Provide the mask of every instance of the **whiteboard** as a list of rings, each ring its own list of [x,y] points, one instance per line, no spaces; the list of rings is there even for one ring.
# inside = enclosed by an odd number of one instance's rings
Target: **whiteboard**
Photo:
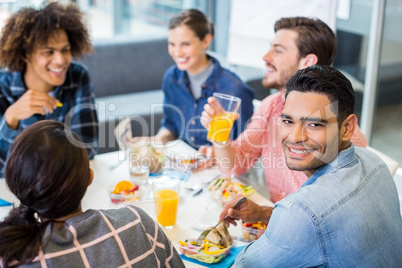
[[[232,0],[232,4],[230,21],[227,60],[230,65],[238,65],[259,68],[264,68],[263,56],[267,53],[270,47],[270,43],[274,36],[274,25],[277,20],[283,17],[303,16],[310,17],[316,17],[327,23],[330,28],[335,30],[336,18],[336,0],[242,0]]]

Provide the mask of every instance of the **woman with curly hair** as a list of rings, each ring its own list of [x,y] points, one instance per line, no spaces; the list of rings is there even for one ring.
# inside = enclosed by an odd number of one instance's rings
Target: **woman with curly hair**
[[[23,8],[10,17],[3,28],[0,40],[0,64],[4,69],[0,71],[0,177],[4,172],[4,167],[9,153],[9,149],[15,138],[27,127],[40,120],[50,119],[66,123],[84,142],[89,157],[93,158],[98,149],[98,122],[94,100],[94,92],[86,67],[78,63],[72,62],[72,58],[79,57],[93,49],[89,38],[89,34],[83,20],[83,13],[73,4],[63,5],[54,1],[41,9]]]
[[[179,255],[158,224],[144,211],[131,205],[118,209],[82,211],[81,201],[94,176],[89,164],[87,155],[78,136],[60,122],[49,120],[42,120],[25,129],[16,139],[12,147],[5,171],[5,179],[8,187],[20,202],[19,206],[13,208],[5,219],[0,222],[0,266],[5,268],[18,266],[29,267],[179,267],[185,267]]]

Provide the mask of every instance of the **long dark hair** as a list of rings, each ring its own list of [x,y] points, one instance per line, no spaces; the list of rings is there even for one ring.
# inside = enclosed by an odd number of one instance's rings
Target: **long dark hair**
[[[80,142],[78,136],[71,132],[63,123],[49,120],[43,120],[32,125],[24,130],[15,140],[12,146],[5,170],[5,178],[8,188],[20,201],[19,207],[14,207],[6,218],[0,224],[0,254],[4,268],[15,262],[22,263],[30,262],[37,255],[42,243],[42,239],[45,229],[52,220],[68,215],[79,210],[81,202],[89,183],[90,177],[89,161],[84,146],[79,147]]]
[[[208,17],[200,11],[196,9],[189,9],[183,11],[175,16],[171,19],[168,26],[169,30],[173,29],[181,25],[185,25],[191,29],[200,40],[204,40],[204,39],[207,34],[211,34],[212,38],[214,35],[214,28],[213,23],[209,21]]]
[[[310,54],[315,54],[318,58],[318,64],[323,65],[331,65],[336,53],[336,37],[334,33],[327,24],[317,18],[297,17],[290,17],[286,18],[282,18],[276,22],[274,28],[275,32],[282,29],[287,29],[296,31],[298,34],[298,39],[296,42],[299,52],[299,57],[304,57]]]

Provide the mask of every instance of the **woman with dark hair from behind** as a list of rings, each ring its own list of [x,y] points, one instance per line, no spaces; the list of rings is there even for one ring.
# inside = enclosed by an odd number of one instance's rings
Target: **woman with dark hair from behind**
[[[141,209],[130,206],[118,209],[82,211],[81,202],[87,188],[93,180],[93,172],[90,168],[87,154],[84,145],[77,136],[61,123],[56,121],[44,120],[31,125],[18,136],[12,146],[10,156],[6,166],[5,177],[8,188],[20,200],[20,205],[12,209],[9,214],[0,224],[0,264],[4,267],[13,267],[22,265],[30,267],[102,267],[107,263],[108,267],[126,266],[139,267],[185,267],[178,254],[159,226]]]

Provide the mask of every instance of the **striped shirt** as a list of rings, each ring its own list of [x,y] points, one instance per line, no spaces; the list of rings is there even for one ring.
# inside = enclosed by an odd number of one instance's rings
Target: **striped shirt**
[[[101,210],[88,210],[81,214],[66,220],[62,226],[49,225],[44,234],[43,241],[44,248],[39,253],[32,263],[19,266],[20,267],[100,267],[137,267],[141,268],[176,267],[185,267],[179,255],[159,225],[144,211],[134,206],[128,206],[119,209]]]
[[[8,159],[9,150],[15,139],[24,129],[36,122],[42,120],[55,120],[66,124],[72,131],[78,135],[85,144],[89,158],[93,158],[98,150],[98,132],[99,126],[95,103],[94,89],[90,81],[89,75],[86,67],[81,64],[72,62],[67,70],[66,79],[63,85],[57,87],[51,92],[52,96],[60,101],[64,105],[55,109],[53,113],[44,115],[36,114],[24,120],[20,120],[18,129],[14,130],[9,128],[3,116],[8,108],[22,97],[27,90],[23,80],[23,74],[19,72],[10,73],[6,70],[0,71],[0,177],[4,172],[4,168],[7,157]]]
[[[267,97],[263,100],[260,107],[254,114],[250,123],[247,128],[233,143],[236,150],[236,161],[231,173],[239,175],[244,173],[255,164],[261,165],[264,171],[265,178],[271,197],[271,201],[278,202],[289,194],[297,191],[303,183],[307,180],[307,176],[303,172],[291,170],[287,167],[282,149],[280,137],[281,114],[285,103],[281,96],[280,91]],[[351,140],[355,146],[367,147],[366,140],[358,126]]]

